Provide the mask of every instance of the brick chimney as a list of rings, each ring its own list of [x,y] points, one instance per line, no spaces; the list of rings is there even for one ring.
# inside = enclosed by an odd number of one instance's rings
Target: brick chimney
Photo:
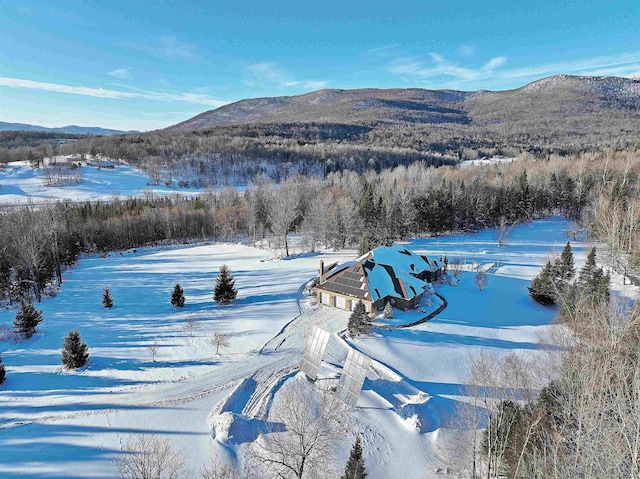
[[[324,266],[324,261],[322,260],[320,260],[319,270],[319,274],[320,280],[321,282],[323,280]]]

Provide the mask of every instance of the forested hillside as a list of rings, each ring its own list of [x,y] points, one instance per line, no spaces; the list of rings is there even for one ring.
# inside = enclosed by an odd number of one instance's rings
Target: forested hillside
[[[444,90],[400,89],[322,90],[298,96],[243,100],[202,114],[168,129],[146,133],[87,139],[60,149],[64,153],[88,153],[123,159],[140,167],[159,181],[177,181],[183,186],[216,186],[228,184],[246,184],[261,173],[277,181],[299,173],[323,178],[332,171],[382,169],[423,161],[434,166],[453,164],[460,160],[500,154],[514,156],[526,151],[540,157],[555,153],[563,155],[595,150],[638,148],[640,133],[640,80],[605,77],[577,77],[564,75],[545,78],[515,90],[465,92]]]

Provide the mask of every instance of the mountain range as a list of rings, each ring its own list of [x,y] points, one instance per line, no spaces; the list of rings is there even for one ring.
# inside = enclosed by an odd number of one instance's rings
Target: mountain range
[[[614,136],[640,133],[640,80],[616,77],[595,77],[558,75],[541,79],[517,89],[502,91],[480,91],[431,90],[415,88],[405,89],[357,89],[351,90],[325,89],[301,95],[241,100],[203,113],[169,128],[186,130],[239,125],[305,123],[363,125],[376,128],[403,124],[415,129],[439,126],[462,133],[473,130],[474,135],[485,133],[493,138],[500,137],[522,143],[523,136]]]
[[[51,128],[35,125],[19,123],[10,123],[0,121],[0,131],[22,131],[45,132],[62,133],[82,135],[95,135],[106,136],[127,133],[136,133],[133,131],[124,131],[94,127],[88,127],[73,125],[69,125],[56,128]]]

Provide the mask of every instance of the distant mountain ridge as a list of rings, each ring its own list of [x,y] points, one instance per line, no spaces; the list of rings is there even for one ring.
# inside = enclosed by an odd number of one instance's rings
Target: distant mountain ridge
[[[552,131],[555,125],[593,131],[631,128],[636,129],[640,118],[640,80],[615,77],[596,77],[557,75],[538,80],[517,89],[501,91],[480,90],[471,92],[449,90],[403,89],[359,89],[349,90],[327,89],[296,96],[272,97],[241,100],[200,114],[169,129],[191,129],[252,124],[321,123],[369,125],[410,123],[415,124],[448,124],[467,125],[490,130],[507,123],[519,130],[541,126]]]
[[[97,135],[106,136],[118,134],[132,133],[136,133],[136,131],[124,131],[109,129],[98,127],[88,127],[73,125],[68,125],[63,127],[51,128],[35,125],[19,123],[0,122],[0,131],[24,131],[47,132],[52,132],[73,134],[82,135]]]

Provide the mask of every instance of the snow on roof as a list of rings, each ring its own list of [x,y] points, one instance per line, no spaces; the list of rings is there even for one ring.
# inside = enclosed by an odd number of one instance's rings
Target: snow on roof
[[[370,290],[374,301],[390,296],[410,299],[422,293],[427,283],[414,276],[427,270],[431,270],[431,265],[427,259],[408,250],[402,246],[396,245],[389,247],[380,247],[373,250],[370,257],[363,262],[369,281]]]
[[[355,293],[345,282],[353,283],[360,282],[354,278],[341,278],[347,274],[352,274],[345,268],[361,266],[364,276],[360,281],[366,282],[373,302],[388,297],[411,299],[421,294],[428,283],[416,277],[425,271],[434,271],[441,267],[438,261],[430,261],[427,257],[416,254],[400,245],[388,247],[379,247],[363,255],[356,260],[340,264],[330,271],[322,288],[362,298],[362,292]]]

